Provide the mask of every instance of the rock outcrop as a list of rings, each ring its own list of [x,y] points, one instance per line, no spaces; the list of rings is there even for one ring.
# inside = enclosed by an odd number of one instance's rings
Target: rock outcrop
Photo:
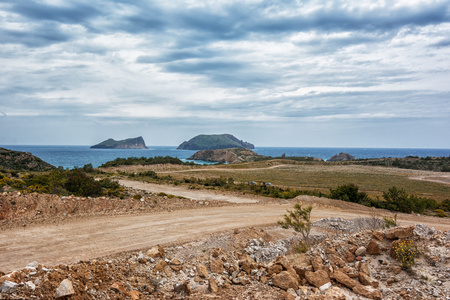
[[[332,161],[330,162],[337,161],[341,161],[354,160],[355,158],[355,157],[347,153],[342,153],[342,151],[339,155],[335,155],[331,157],[328,161]]]
[[[229,149],[204,150],[199,151],[187,159],[192,160],[196,160],[212,162],[225,163],[239,163],[251,161],[254,161],[260,158],[265,158],[265,156],[260,155],[252,151],[247,149],[237,148],[233,148]]]
[[[253,149],[255,148],[253,144],[240,140],[230,134],[219,134],[215,135],[199,135],[191,139],[180,144],[177,149],[184,150],[211,150],[233,148],[238,148]]]
[[[147,147],[144,140],[140,135],[139,137],[126,139],[124,140],[117,141],[111,138],[100,143],[96,145],[89,147],[92,149],[147,149]]]

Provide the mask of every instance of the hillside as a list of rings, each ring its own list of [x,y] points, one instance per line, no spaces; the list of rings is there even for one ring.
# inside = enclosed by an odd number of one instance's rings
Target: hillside
[[[141,136],[139,136],[139,137],[126,139],[124,140],[117,141],[111,138],[100,143],[96,145],[89,147],[92,149],[147,149],[145,142]]]
[[[240,140],[230,134],[218,134],[214,135],[199,135],[191,139],[180,144],[177,149],[184,150],[211,150],[233,148],[239,148],[254,149],[254,145],[250,143]]]
[[[15,151],[3,148],[0,148],[0,168],[7,169],[22,171],[44,171],[56,168],[55,167],[45,162],[38,157],[34,156],[30,153],[26,152]]]

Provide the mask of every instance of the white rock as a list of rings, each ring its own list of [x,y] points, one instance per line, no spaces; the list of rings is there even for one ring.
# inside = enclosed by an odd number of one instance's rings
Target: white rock
[[[71,281],[67,279],[64,279],[60,284],[56,291],[56,298],[59,298],[72,295],[75,293],[73,286]]]
[[[0,287],[0,293],[10,294],[16,291],[18,286],[18,284],[14,282],[6,280]]]
[[[326,291],[328,289],[332,286],[331,282],[329,282],[319,287],[319,290],[322,292]]]
[[[35,290],[36,286],[32,281],[29,281],[25,283],[25,286],[29,289],[33,291]]]

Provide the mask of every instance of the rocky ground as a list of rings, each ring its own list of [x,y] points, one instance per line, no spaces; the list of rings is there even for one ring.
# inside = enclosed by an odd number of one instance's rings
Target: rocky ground
[[[183,244],[159,246],[76,263],[68,265],[44,266],[36,262],[31,262],[23,268],[0,277],[0,298],[19,299],[65,299],[263,299],[450,299],[450,232],[440,232],[422,225],[392,228],[387,230],[369,230],[359,231],[364,220],[348,221],[334,218],[319,220],[313,230],[313,247],[305,254],[296,253],[294,249],[299,239],[290,231],[279,227],[251,228],[232,231]],[[392,247],[402,240],[413,240],[420,252],[411,271],[405,271],[394,257]]]

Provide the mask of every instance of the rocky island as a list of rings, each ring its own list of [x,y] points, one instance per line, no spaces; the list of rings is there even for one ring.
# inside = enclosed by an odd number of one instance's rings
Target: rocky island
[[[124,140],[117,141],[111,138],[100,143],[96,145],[89,147],[92,149],[148,149],[145,144],[145,142],[141,136],[139,136],[140,137],[126,139]]]
[[[220,134],[206,135],[202,134],[180,144],[177,149],[184,150],[214,150],[218,149],[239,148],[253,149],[255,148],[253,144],[240,140],[230,134]]]

